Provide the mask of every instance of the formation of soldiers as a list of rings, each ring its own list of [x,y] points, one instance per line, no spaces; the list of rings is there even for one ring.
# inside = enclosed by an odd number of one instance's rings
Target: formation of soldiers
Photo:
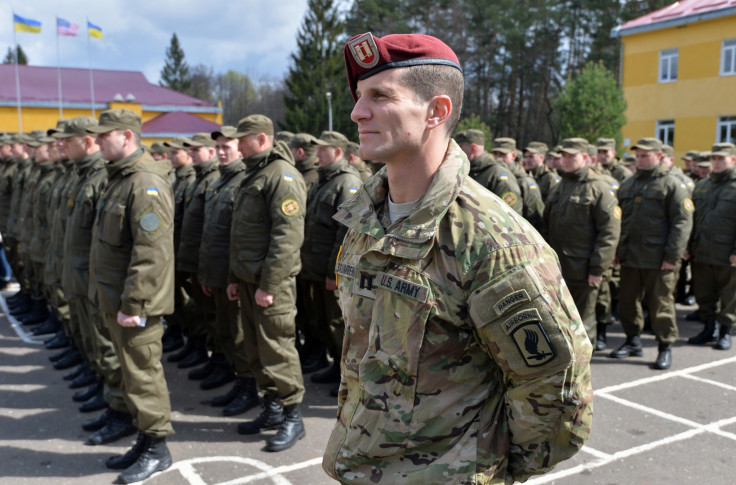
[[[300,408],[304,393],[303,373],[312,373],[313,382],[332,384],[331,395],[338,396],[344,325],[338,301],[336,266],[347,227],[332,218],[379,167],[358,158],[357,145],[338,132],[324,131],[319,139],[304,133],[275,132],[270,118],[252,114],[233,126],[146,147],[140,143],[140,117],[126,110],[110,110],[96,120],[85,116],[59,122],[53,129],[0,137],[0,234],[21,291],[8,300],[11,313],[37,335],[50,335],[44,345],[61,351],[51,356],[55,369],[74,369],[65,375],[83,412],[104,411],[99,417],[83,424],[92,445],[105,444],[138,433],[136,444],[127,454],[107,460],[108,467],[121,470],[124,484],[141,480],[172,464],[164,439],[171,434],[170,407],[160,359],[163,352],[206,391],[231,384],[229,391],[210,400],[227,416],[236,416],[260,405],[264,408],[255,420],[239,423],[238,432],[249,435],[276,428],[279,432],[265,443],[270,452],[289,448],[305,435]],[[727,222],[736,216],[736,146],[719,142],[707,153],[687,152],[685,173],[673,164],[672,148],[648,137],[634,145],[636,159],[627,163],[616,158],[615,140],[602,138],[593,145],[581,138],[567,139],[550,151],[545,143],[532,142],[519,151],[513,138],[496,138],[488,151],[483,132],[473,129],[454,134],[455,140],[470,161],[470,175],[529,221],[557,252],[566,285],[579,310],[590,340],[599,352],[607,348],[606,328],[618,314],[628,339],[611,357],[642,356],[640,337],[647,317],[659,343],[658,370],[671,367],[671,345],[678,337],[674,300],[686,298],[687,264],[691,264],[692,284],[705,329],[689,342],[727,350],[736,313],[736,224]]]

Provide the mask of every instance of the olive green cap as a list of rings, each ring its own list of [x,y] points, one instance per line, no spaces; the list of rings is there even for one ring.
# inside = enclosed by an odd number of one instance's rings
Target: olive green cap
[[[631,165],[635,164],[635,157],[629,152],[624,153],[624,158],[623,163],[626,165]]]
[[[263,133],[267,135],[274,135],[274,129],[272,120],[266,116],[261,114],[252,114],[241,119],[238,123],[237,130],[235,134],[236,138],[250,135]]]
[[[698,160],[700,162],[710,162],[711,152],[709,151],[702,151],[704,152],[700,152]]]
[[[533,141],[528,144],[524,150],[524,152],[529,152],[537,154],[546,154],[549,150],[548,145],[542,142]]]
[[[616,143],[615,139],[611,138],[598,138],[596,142],[596,146],[597,150],[616,150]]]
[[[289,147],[296,149],[300,148],[305,149],[312,149],[316,143],[317,139],[313,135],[306,133],[296,133],[289,143]]]
[[[26,142],[27,145],[33,147],[37,147],[45,143],[54,142],[55,138],[50,137],[47,135],[45,130],[33,130],[30,134],[31,140]]]
[[[348,141],[347,137],[339,132],[333,131],[323,131],[319,139],[311,141],[312,143],[320,146],[331,146],[339,148],[344,152],[345,152]]]
[[[548,155],[553,157],[556,158],[561,158],[561,152],[562,146],[560,145],[556,145],[549,153],[548,151]]]
[[[699,159],[700,153],[699,151],[691,150],[692,151],[687,151],[685,155],[681,158],[684,160],[689,161],[695,161]]]
[[[280,131],[274,135],[274,141],[281,141],[287,144],[288,145],[293,137],[295,136],[293,132],[282,130],[284,131]]]
[[[662,151],[663,155],[670,157],[674,157],[674,150],[672,146],[666,144],[662,146]]]
[[[4,135],[0,135],[0,146],[5,145],[9,145],[13,143],[13,138],[12,136],[7,134],[2,134]]]
[[[485,135],[483,131],[475,129],[468,129],[457,133],[454,137],[457,144],[474,144],[482,146],[486,145],[485,144]]]
[[[237,130],[235,127],[228,125],[223,125],[220,129],[211,133],[210,135],[213,140],[217,140],[221,136],[225,136],[223,137],[233,139],[237,138]]]
[[[588,143],[587,148],[587,152],[588,154],[591,158],[595,158],[597,155],[597,148],[595,145]]]
[[[492,152],[500,152],[505,154],[516,150],[516,140],[512,138],[505,137],[503,138],[498,138],[494,139],[493,144]]]
[[[97,126],[98,123],[96,119],[86,116],[80,116],[66,121],[62,132],[54,134],[54,137],[59,138],[67,138],[73,136],[88,136],[91,134],[86,130],[90,127]]]
[[[583,153],[587,153],[589,144],[587,140],[583,138],[568,138],[563,140],[561,149],[560,150],[561,152],[571,154]]]
[[[126,109],[113,109],[102,112],[100,116],[99,121],[97,126],[87,128],[88,133],[107,133],[116,130],[129,130],[137,134],[141,134],[141,117],[134,112]]]
[[[58,120],[57,123],[56,127],[51,128],[47,130],[47,136],[52,137],[59,133],[63,132],[65,124],[66,124],[67,120]]]
[[[164,147],[171,148],[179,149],[188,150],[188,147],[184,145],[191,140],[185,137],[177,137],[172,140],[163,143]]]
[[[212,138],[210,133],[203,132],[197,133],[183,143],[184,147],[188,148],[211,147],[215,146],[214,140]]]
[[[349,141],[347,144],[346,148],[346,152],[351,155],[356,156],[360,156],[358,155],[359,145],[355,142]]]
[[[655,138],[643,138],[638,140],[636,144],[632,146],[632,150],[640,149],[644,150],[653,151],[658,151],[658,152],[662,150],[662,143],[659,139]]]
[[[711,152],[711,156],[715,155],[720,156],[731,156],[736,155],[736,145],[728,142],[722,143],[717,143],[712,146]]]
[[[159,154],[163,154],[168,153],[168,151],[163,142],[159,141],[157,141],[152,143],[150,147],[151,153]]]

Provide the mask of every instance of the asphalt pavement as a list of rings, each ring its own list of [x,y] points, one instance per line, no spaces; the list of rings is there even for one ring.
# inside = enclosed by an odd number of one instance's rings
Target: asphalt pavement
[[[593,430],[586,446],[576,455],[546,475],[529,480],[529,484],[613,485],[646,484],[676,485],[697,483],[728,484],[736,481],[736,353],[686,345],[686,338],[699,332],[703,324],[685,321],[684,317],[693,307],[678,307],[681,334],[673,352],[673,368],[664,372],[649,368],[658,353],[653,335],[643,335],[644,357],[621,360],[609,359],[607,350],[593,356],[594,414]],[[80,413],[61,371],[54,370],[48,358],[53,352],[45,349],[38,338],[28,337],[26,328],[5,315],[5,300],[0,298],[0,484],[112,484],[118,473],[105,469],[104,460],[111,455],[123,453],[133,444],[134,436],[103,447],[84,445],[88,433],[80,429],[83,422],[97,416]],[[291,449],[276,453],[263,452],[264,436],[243,436],[236,433],[237,423],[256,417],[258,408],[232,418],[222,417],[221,409],[209,406],[210,398],[228,391],[229,387],[201,392],[197,382],[187,379],[187,371],[165,362],[164,366],[171,396],[173,424],[176,434],[167,440],[175,463],[169,470],[149,478],[146,485],[235,485],[239,484],[314,485],[333,483],[321,469],[321,458],[335,418],[336,403],[329,395],[330,385],[312,384],[305,375],[306,393],[303,411],[307,436]],[[615,348],[625,340],[619,324],[609,330],[609,347]]]

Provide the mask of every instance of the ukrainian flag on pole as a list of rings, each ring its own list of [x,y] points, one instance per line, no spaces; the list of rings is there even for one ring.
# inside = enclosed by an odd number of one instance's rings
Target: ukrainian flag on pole
[[[92,37],[102,39],[103,37],[102,29],[98,26],[95,25],[88,21],[88,33],[89,37]]]
[[[36,33],[41,33],[41,22],[31,19],[24,18],[16,14],[13,14],[15,31],[17,32]]]

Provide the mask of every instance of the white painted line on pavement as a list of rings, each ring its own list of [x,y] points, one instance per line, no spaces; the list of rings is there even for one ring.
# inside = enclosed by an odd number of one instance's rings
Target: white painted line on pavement
[[[311,460],[291,465],[278,467],[260,474],[243,477],[220,485],[239,485],[254,482],[261,483],[260,481],[267,478],[272,479],[276,485],[287,485],[291,483],[288,480],[280,476],[282,474],[317,465],[322,463],[322,456]],[[276,481],[277,478],[278,478],[284,481]]]
[[[178,463],[178,469],[179,471],[187,481],[191,485],[208,485],[196,471],[190,461]]]
[[[681,375],[681,377],[703,383],[705,383],[731,391],[736,391],[736,387],[732,386],[716,381],[708,379],[702,378],[688,374]]]
[[[24,365],[20,365],[18,366],[0,366],[0,373],[13,374],[24,374],[30,372],[46,369],[44,366]]]
[[[597,458],[602,459],[608,459],[612,456],[610,454],[594,449],[587,446],[583,446],[579,451],[587,453]]]
[[[321,457],[303,462],[285,466],[277,467],[273,467],[261,461],[253,459],[236,456],[220,456],[218,457],[207,457],[195,458],[174,463],[169,469],[165,470],[162,474],[167,474],[174,471],[178,471],[188,482],[191,485],[208,485],[195,470],[193,465],[204,463],[223,462],[231,462],[238,463],[254,467],[263,472],[239,478],[218,484],[219,485],[238,485],[256,481],[261,484],[264,479],[269,479],[275,485],[291,485],[291,482],[282,476],[282,474],[317,465],[322,463]]]

